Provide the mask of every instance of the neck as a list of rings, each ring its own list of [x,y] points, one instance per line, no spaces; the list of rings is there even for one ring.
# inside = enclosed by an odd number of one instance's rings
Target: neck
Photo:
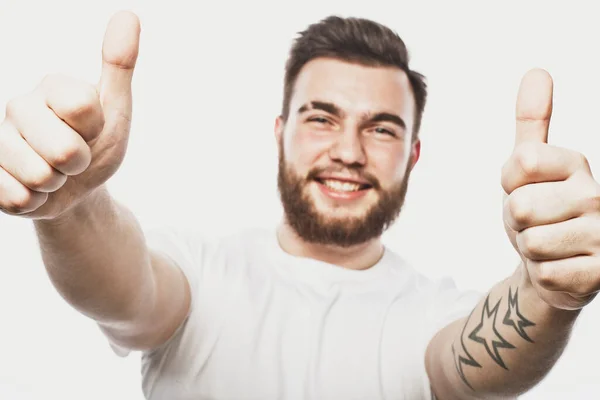
[[[299,237],[293,229],[284,221],[278,226],[277,233],[279,244],[284,251],[291,255],[310,258],[336,265],[349,269],[360,270],[367,269],[373,266],[381,259],[383,252],[383,246],[379,238],[350,247],[343,247],[310,243]]]

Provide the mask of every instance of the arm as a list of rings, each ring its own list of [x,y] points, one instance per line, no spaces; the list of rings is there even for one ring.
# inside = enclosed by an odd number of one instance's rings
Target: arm
[[[532,388],[549,372],[565,348],[574,322],[580,311],[563,310],[552,307],[541,299],[532,285],[526,271],[521,264],[511,277],[495,285],[475,308],[469,317],[455,322],[442,329],[432,340],[427,350],[426,366],[434,392],[439,400],[512,398]]]
[[[94,86],[62,75],[50,75],[32,92],[14,99],[7,104],[6,117],[0,127],[0,211],[34,220],[44,263],[52,282],[62,296],[79,311],[98,322],[114,344],[131,349],[151,349],[164,342],[182,322],[189,309],[190,291],[182,272],[169,261],[148,249],[142,232],[131,212],[111,199],[104,185],[120,166],[126,153],[132,113],[131,83],[139,49],[140,24],[137,16],[128,12],[119,12],[111,19],[107,28],[102,48],[102,72],[98,84]]]
[[[128,348],[141,350],[154,348],[162,343],[172,335],[187,315],[190,303],[190,289],[183,273],[167,259],[154,253],[146,247],[144,236],[135,218],[130,211],[113,200],[102,185],[84,201],[58,218],[49,220],[38,220],[34,222],[40,245],[43,260],[52,283],[64,299],[80,312],[96,321],[114,344]]]
[[[495,286],[469,317],[444,328],[432,341],[428,349],[426,365],[434,391],[441,399],[510,398],[531,388],[545,376],[564,350],[575,320],[583,307],[593,300],[600,289],[600,252],[597,244],[600,239],[600,185],[594,180],[587,160],[581,153],[547,144],[549,122],[551,117],[553,84],[550,75],[542,70],[532,70],[523,78],[517,100],[517,123],[515,149],[502,170],[502,186],[505,192],[503,215],[505,229],[522,262],[513,276]]]

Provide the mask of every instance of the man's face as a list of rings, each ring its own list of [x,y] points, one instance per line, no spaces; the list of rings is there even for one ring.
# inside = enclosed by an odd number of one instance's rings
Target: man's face
[[[404,201],[410,172],[419,157],[420,143],[411,141],[414,116],[414,100],[407,75],[401,69],[384,67],[369,67],[326,58],[319,58],[307,63],[299,74],[290,103],[289,114],[286,124],[278,117],[275,131],[279,148],[279,165],[278,186],[287,221],[300,237],[307,242],[345,247],[360,244],[380,236],[397,217]]]

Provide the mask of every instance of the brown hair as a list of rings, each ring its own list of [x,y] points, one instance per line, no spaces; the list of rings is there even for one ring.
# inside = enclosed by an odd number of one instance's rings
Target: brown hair
[[[300,71],[304,65],[313,59],[321,57],[328,57],[369,66],[391,66],[398,67],[407,74],[415,100],[415,112],[413,128],[413,141],[417,138],[426,101],[427,89],[424,75],[409,69],[409,54],[403,41],[396,33],[386,26],[370,20],[361,18],[344,18],[336,16],[330,16],[317,23],[312,24],[305,30],[299,33],[292,47],[285,67],[284,90],[282,113],[283,121],[287,120],[289,113],[290,102],[295,84]]]

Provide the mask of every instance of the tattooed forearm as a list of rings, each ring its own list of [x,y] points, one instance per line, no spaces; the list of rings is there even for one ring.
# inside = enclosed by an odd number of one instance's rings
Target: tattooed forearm
[[[478,353],[479,361],[472,355],[478,347],[468,346],[473,349],[470,353],[465,344],[466,339],[483,347],[488,356],[499,366],[508,371],[509,369],[500,353],[502,349],[510,350],[518,348],[513,336],[512,344],[505,338],[509,332],[507,327],[512,327],[511,331],[515,331],[520,337],[533,344],[533,341],[525,329],[536,325],[523,316],[519,308],[518,289],[513,292],[512,288],[508,286],[508,297],[500,297],[493,307],[490,306],[490,295],[487,296],[481,308],[481,312],[476,314],[474,310],[468,318],[460,335],[459,342],[452,345],[455,367],[461,379],[469,388],[473,389],[465,374],[465,366],[482,369],[482,353]],[[466,331],[467,325],[477,324],[467,336]],[[474,315],[480,315],[477,322],[472,320]],[[498,316],[505,309],[504,318]]]
[[[516,347],[505,340],[499,332],[496,325],[497,316],[502,298],[498,300],[495,306],[490,310],[489,305],[489,294],[482,309],[480,322],[474,330],[470,333],[469,338],[474,341],[483,345],[489,356],[500,366],[505,369],[508,369],[501,357],[499,351],[500,348],[513,349]]]
[[[528,327],[534,326],[536,324],[527,319],[520,313],[518,301],[518,289],[515,289],[514,296],[512,294],[512,288],[509,287],[508,302],[508,308],[504,317],[503,324],[507,325],[512,326],[521,337],[531,343],[535,343],[528,335],[524,329]]]
[[[481,368],[481,365],[475,361],[475,360],[465,347],[464,340],[464,334],[466,327],[466,323],[463,327],[460,337],[460,343],[461,345],[459,349],[455,349],[454,343],[452,346],[452,351],[454,358],[456,368],[459,375],[462,380],[469,388],[473,389],[473,388],[466,378],[463,368],[465,365],[474,367]]]
[[[579,312],[555,308],[545,302],[536,288],[532,286],[524,266],[520,265],[511,277],[494,285],[486,296],[482,297],[470,314],[445,326],[430,341],[426,356],[426,367],[435,393],[453,399],[506,398],[516,399],[541,381],[555,364],[564,350]]]

